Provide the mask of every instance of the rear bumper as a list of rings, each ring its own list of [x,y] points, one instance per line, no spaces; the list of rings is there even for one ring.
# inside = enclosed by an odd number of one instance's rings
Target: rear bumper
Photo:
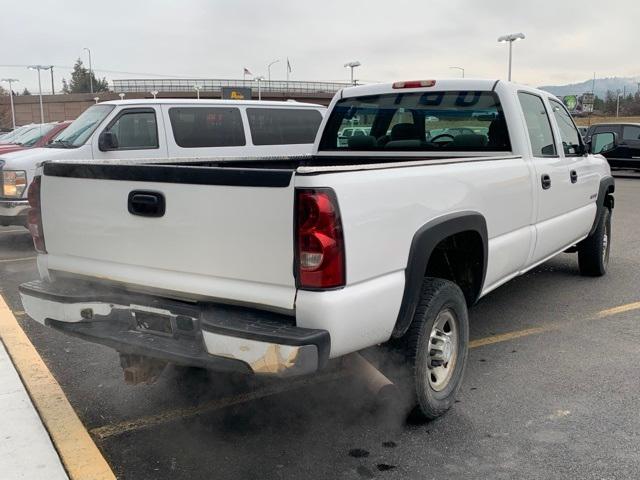
[[[197,366],[220,371],[234,371],[264,375],[289,376],[308,374],[324,367],[329,357],[330,337],[326,330],[298,328],[293,317],[252,309],[209,303],[192,303],[133,293],[127,291],[72,282],[55,282],[35,281],[20,285],[20,293],[26,313],[35,320],[62,332],[113,348],[124,353],[143,355],[179,364]],[[166,327],[162,332],[144,327],[157,321]]]
[[[25,225],[26,223],[27,213],[29,209],[29,205],[27,199],[15,199],[17,200],[0,199],[0,225]]]

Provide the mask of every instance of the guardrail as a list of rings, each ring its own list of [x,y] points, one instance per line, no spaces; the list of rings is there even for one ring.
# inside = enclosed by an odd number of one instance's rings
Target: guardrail
[[[112,84],[113,91],[119,93],[148,93],[152,91],[164,92],[193,92],[195,85],[199,87],[201,92],[221,93],[222,87],[245,88],[251,88],[254,93],[258,93],[258,82],[254,80],[214,79],[113,79]],[[349,83],[333,82],[291,81],[275,81],[261,80],[260,85],[262,93],[318,94],[325,94],[332,95],[337,91],[350,85]]]

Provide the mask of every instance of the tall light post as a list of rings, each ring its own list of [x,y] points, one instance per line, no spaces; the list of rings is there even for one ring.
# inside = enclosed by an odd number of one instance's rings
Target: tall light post
[[[52,67],[50,66],[37,65],[33,65],[28,67],[28,69],[33,70],[37,70],[38,74],[39,97],[40,111],[41,119],[41,123],[44,123],[43,102],[42,95],[41,77],[41,73],[40,75],[41,70],[48,70]]]
[[[94,94],[93,85],[93,76],[92,63],[91,50],[86,47],[82,50],[86,50],[88,52],[89,64],[90,87],[90,93]]]
[[[351,84],[355,86],[354,75],[354,69],[357,67],[361,66],[361,63],[358,61],[352,61],[344,64],[344,68],[350,68],[350,74]]]
[[[5,78],[0,80],[0,81],[9,83],[10,106],[11,104],[12,121],[13,129],[17,128],[16,127],[15,116],[15,111],[14,107],[13,96],[12,83],[14,82],[18,82],[19,80],[18,79],[10,78]]]
[[[270,87],[271,81],[271,77],[270,70],[271,66],[281,61],[278,59],[275,60],[268,64],[268,83]]]
[[[617,93],[616,111],[616,117],[619,117],[619,110],[620,102],[621,92],[618,88]]]
[[[256,76],[258,77],[254,77],[254,79],[258,84],[258,100],[261,100],[261,82],[265,80],[264,76]]]
[[[461,71],[462,77],[463,78],[465,78],[465,69],[463,67],[455,66],[451,66],[448,68],[452,69],[456,69]]]
[[[54,66],[52,65],[49,66],[51,77],[51,84],[52,90],[51,94],[54,95],[55,95],[54,77],[53,72]]]
[[[504,35],[498,38],[498,43],[505,42],[509,42],[509,51],[508,72],[508,80],[511,81],[512,61],[512,48],[513,42],[520,40],[525,39],[525,35],[522,33],[516,33],[512,34]]]
[[[201,86],[196,84],[193,87],[196,92],[198,101],[200,98],[200,91],[202,87]]]

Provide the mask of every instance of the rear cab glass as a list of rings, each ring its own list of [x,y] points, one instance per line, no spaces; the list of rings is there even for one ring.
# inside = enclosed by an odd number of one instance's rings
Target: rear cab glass
[[[322,119],[321,113],[315,109],[291,108],[251,108],[246,109],[253,145],[313,144]]]
[[[430,91],[426,92],[404,92],[345,98],[336,103],[325,126],[318,151],[340,152],[345,151],[415,151],[438,152],[468,151],[479,152],[502,152],[511,150],[509,135],[499,96],[493,91]]]

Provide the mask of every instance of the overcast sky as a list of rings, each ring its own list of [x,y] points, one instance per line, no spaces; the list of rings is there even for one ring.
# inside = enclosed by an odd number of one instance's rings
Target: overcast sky
[[[571,0],[539,0],[535,3],[512,0],[360,0],[356,1],[340,0],[208,0],[156,0],[151,2],[111,0],[104,2],[81,0],[10,2],[3,0],[0,10],[0,79],[8,76],[20,79],[19,87],[37,91],[37,75],[23,66],[30,64],[71,66],[80,55],[87,64],[86,46],[91,48],[95,73],[109,79],[169,77],[241,78],[244,66],[256,75],[266,75],[269,61],[281,59],[272,69],[272,79],[285,79],[286,56],[291,60],[293,80],[348,80],[347,60],[359,60],[362,64],[355,76],[364,82],[447,77],[460,75],[449,66],[464,66],[467,77],[506,78],[507,46],[496,42],[498,35],[522,31],[528,38],[514,45],[513,80],[533,85],[576,83],[592,77],[594,70],[598,76],[640,76],[640,0],[575,1]],[[56,88],[60,88],[61,76],[69,76],[69,70],[55,68]],[[50,90],[49,76],[43,78],[43,89]]]

